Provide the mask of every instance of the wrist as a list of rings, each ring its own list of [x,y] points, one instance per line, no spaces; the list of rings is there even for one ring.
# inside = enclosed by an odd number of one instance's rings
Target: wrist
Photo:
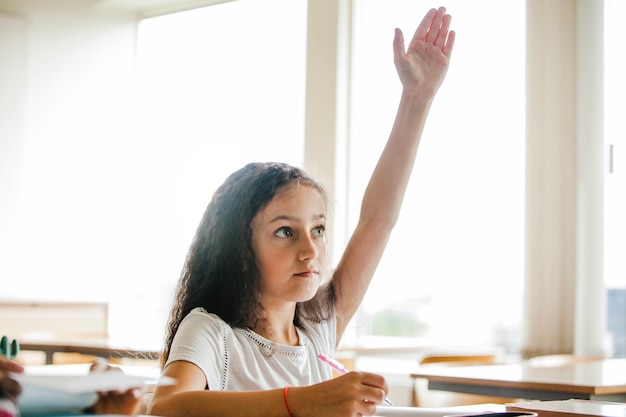
[[[428,106],[431,104],[436,94],[436,90],[428,88],[413,87],[413,88],[404,87],[402,91],[402,99],[419,105]]]
[[[289,393],[290,385],[286,385],[283,390],[283,400],[285,408],[289,417],[295,417],[293,413],[289,404]]]

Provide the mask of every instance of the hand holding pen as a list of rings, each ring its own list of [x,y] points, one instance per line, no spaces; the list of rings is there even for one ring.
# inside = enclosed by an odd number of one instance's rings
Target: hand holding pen
[[[365,416],[376,415],[379,407],[388,391],[388,384],[382,375],[361,371],[349,372],[341,366],[337,369],[342,369],[346,374],[311,385],[305,386],[287,386],[283,392],[285,406],[292,416],[304,416],[302,415],[333,417],[340,417],[360,415]],[[324,366],[333,366],[324,360]]]
[[[322,353],[321,352],[318,356],[319,359],[327,364],[336,371],[342,375],[346,374],[350,371],[342,365],[340,362]],[[385,397],[383,402],[388,405],[394,405],[389,399]]]

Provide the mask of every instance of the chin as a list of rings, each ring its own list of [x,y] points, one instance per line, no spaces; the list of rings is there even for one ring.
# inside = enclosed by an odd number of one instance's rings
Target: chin
[[[309,291],[301,296],[299,302],[306,302],[312,300],[317,294],[320,287],[318,284],[315,288]]]

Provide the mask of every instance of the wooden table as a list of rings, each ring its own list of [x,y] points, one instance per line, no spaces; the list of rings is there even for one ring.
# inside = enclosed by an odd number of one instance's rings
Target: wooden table
[[[626,358],[622,359],[607,359],[575,363],[561,366],[541,367],[534,367],[524,363],[480,366],[456,366],[424,369],[411,374],[412,378],[427,378],[429,389],[532,400],[585,399],[626,402]]]
[[[160,349],[152,347],[126,346],[122,344],[117,344],[107,339],[44,339],[38,340],[20,340],[20,349],[26,351],[40,351],[46,353],[46,364],[52,364],[54,354],[58,352],[64,352],[77,353],[96,356],[108,359],[130,358],[135,359],[140,359],[157,360],[161,354]]]

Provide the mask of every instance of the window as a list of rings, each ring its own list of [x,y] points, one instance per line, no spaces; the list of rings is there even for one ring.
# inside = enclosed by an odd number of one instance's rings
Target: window
[[[523,284],[524,222],[525,76],[525,3],[520,0],[504,3],[494,0],[467,2],[450,0],[446,5],[453,18],[453,27],[459,33],[450,70],[430,113],[401,215],[364,303],[360,319],[354,327],[358,337],[377,336],[397,336],[425,338],[441,344],[451,344],[463,339],[463,344],[496,345],[513,350],[517,349]],[[394,69],[391,49],[394,27],[400,27],[408,40],[425,10],[425,4],[411,0],[360,0],[358,4],[355,40],[350,153],[350,220],[356,221],[363,188],[391,128],[401,87]],[[490,10],[497,10],[498,18],[484,18]]]
[[[138,28],[137,67],[137,101],[141,112],[135,140],[128,144],[136,158],[136,169],[128,173],[138,197],[132,199],[140,205],[129,208],[139,220],[129,236],[136,244],[135,272],[142,278],[129,280],[138,284],[113,302],[111,328],[121,340],[151,340],[160,345],[175,286],[196,228],[213,192],[231,172],[252,161],[278,160],[302,166],[304,150],[304,87],[306,43],[306,1],[274,0],[262,1],[242,0],[143,20]],[[146,315],[157,318],[142,322],[140,326],[124,325],[129,318],[123,312],[135,305],[141,305]]]
[[[605,31],[604,35],[605,49],[605,140],[608,150],[608,173],[605,178],[605,281],[608,291],[608,329],[613,339],[613,355],[626,356],[626,260],[623,253],[626,246],[626,193],[626,124],[623,117],[623,110],[626,106],[626,82],[623,76],[626,71],[626,61],[619,51],[624,38],[622,18],[626,15],[626,3],[618,0],[605,0]]]
[[[301,166],[304,158],[304,102],[306,47],[306,0],[241,0],[137,21],[129,3],[108,7],[92,2],[68,5],[66,1],[35,2],[21,5],[23,19],[0,15],[0,106],[5,111],[0,120],[11,119],[0,128],[0,277],[5,279],[3,297],[41,301],[84,301],[109,303],[109,327],[112,344],[153,347],[161,345],[175,286],[198,222],[215,188],[234,170],[251,161],[278,160]]]

